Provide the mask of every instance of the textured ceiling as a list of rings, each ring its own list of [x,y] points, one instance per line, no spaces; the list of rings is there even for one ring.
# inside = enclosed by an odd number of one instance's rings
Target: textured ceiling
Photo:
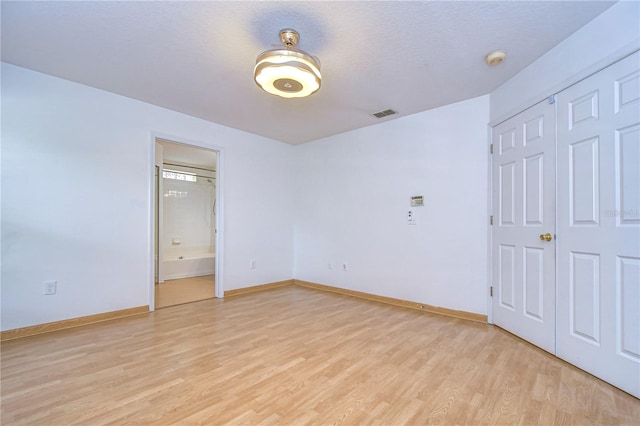
[[[269,1],[195,2],[22,2],[2,1],[2,61],[50,74],[287,143],[298,144],[489,93],[610,6],[614,2],[586,1],[554,1],[458,2],[448,1],[328,2]],[[321,90],[307,99],[282,99],[261,91],[253,81],[252,74],[257,54],[279,46],[278,32],[284,28],[295,28],[301,35],[300,48],[321,59],[323,80]],[[494,49],[505,49],[509,55],[503,64],[492,69],[484,64],[484,55]],[[370,114],[390,107],[399,114],[379,120]]]

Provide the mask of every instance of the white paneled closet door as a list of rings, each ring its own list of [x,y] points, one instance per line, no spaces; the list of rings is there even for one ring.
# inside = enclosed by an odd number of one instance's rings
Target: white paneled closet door
[[[557,356],[640,398],[640,85],[639,56],[637,52],[567,89],[557,95],[557,189],[558,217],[557,266],[558,270],[557,293]]]
[[[555,108],[549,101],[544,101],[493,128],[492,136],[493,150],[492,172],[494,220],[492,230],[492,249],[494,286],[492,315],[495,324],[550,352],[555,354],[555,242],[553,238],[555,231]]]

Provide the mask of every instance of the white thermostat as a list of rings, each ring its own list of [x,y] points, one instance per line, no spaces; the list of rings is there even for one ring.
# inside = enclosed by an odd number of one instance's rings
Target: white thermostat
[[[420,206],[424,206],[424,197],[422,196],[411,196],[410,201],[410,206],[415,207]]]

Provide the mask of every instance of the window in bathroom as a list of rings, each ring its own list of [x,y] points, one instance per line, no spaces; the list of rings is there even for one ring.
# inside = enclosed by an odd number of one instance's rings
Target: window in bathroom
[[[178,180],[184,181],[197,182],[197,176],[192,173],[175,171],[173,170],[163,169],[163,178]]]

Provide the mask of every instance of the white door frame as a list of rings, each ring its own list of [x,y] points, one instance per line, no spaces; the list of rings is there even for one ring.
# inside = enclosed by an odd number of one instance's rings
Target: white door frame
[[[154,255],[155,233],[155,192],[156,140],[161,139],[192,148],[212,151],[216,151],[216,199],[215,244],[216,249],[215,258],[215,297],[220,298],[224,297],[224,215],[224,147],[215,144],[187,139],[177,136],[152,131],[150,135],[150,145],[149,200],[149,210],[148,215],[150,222],[148,244],[148,275],[149,291],[148,298],[150,312],[155,310],[155,275]]]
[[[487,250],[488,256],[487,279],[488,277],[487,286],[487,321],[489,324],[493,324],[493,306],[492,287],[494,287],[493,282],[493,258],[492,254],[493,234],[491,219],[494,215],[493,208],[493,178],[492,174],[493,160],[492,150],[493,128],[489,123],[487,126],[487,146],[488,166],[487,173],[488,195],[487,205],[488,211],[487,221],[489,221],[489,225],[487,228]]]

